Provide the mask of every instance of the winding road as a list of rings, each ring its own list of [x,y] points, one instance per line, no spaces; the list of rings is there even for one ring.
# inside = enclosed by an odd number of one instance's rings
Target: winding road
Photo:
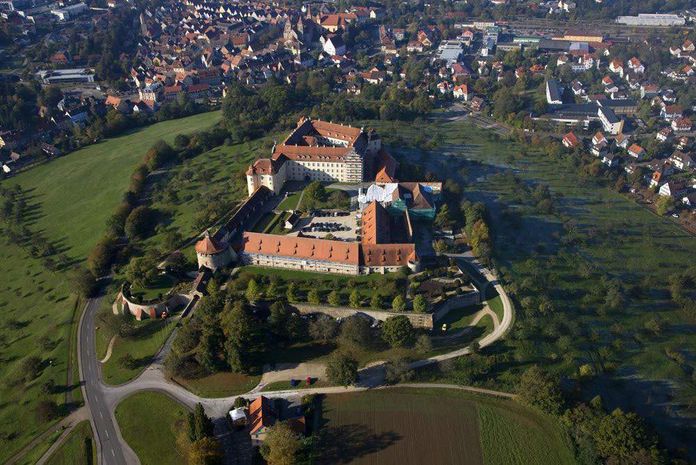
[[[167,379],[163,363],[171,345],[176,329],[144,372],[133,381],[119,386],[110,386],[103,383],[101,375],[101,365],[97,357],[94,328],[96,315],[101,305],[103,296],[88,300],[79,325],[78,351],[80,375],[83,393],[97,445],[97,452],[101,465],[138,465],[139,461],[136,455],[123,439],[114,416],[117,404],[126,397],[140,391],[159,391],[170,396],[191,408],[200,403],[204,406],[207,414],[213,418],[224,418],[237,396],[221,398],[207,398],[199,397]],[[481,293],[485,295],[487,286],[493,285],[501,297],[504,311],[503,319],[495,329],[479,341],[481,347],[485,347],[502,338],[511,327],[513,320],[513,308],[506,293],[491,271],[481,265],[470,253],[449,256],[464,263],[476,274],[481,275],[478,279]],[[298,390],[263,392],[264,396],[272,398],[286,398],[304,394],[326,394],[352,392],[383,387],[384,381],[384,367],[382,363],[359,370],[359,381],[354,386],[313,388]],[[410,367],[416,368],[469,354],[471,349],[466,347],[448,353],[413,362]],[[409,387],[438,387],[458,389],[510,397],[510,394],[478,388],[433,384],[410,384]],[[252,398],[262,395],[257,388],[241,396]]]

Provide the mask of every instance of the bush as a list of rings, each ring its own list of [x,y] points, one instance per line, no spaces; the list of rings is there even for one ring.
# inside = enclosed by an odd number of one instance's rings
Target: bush
[[[358,378],[357,369],[358,365],[357,360],[347,355],[339,353],[337,353],[331,357],[327,363],[326,368],[327,377],[332,383],[344,386],[347,386],[355,383]]]
[[[394,384],[411,381],[414,376],[414,371],[410,369],[408,361],[404,358],[397,358],[387,362],[385,366],[385,381],[389,384]]]
[[[148,236],[153,230],[156,223],[156,212],[147,206],[139,206],[132,210],[126,219],[125,228],[125,233],[129,239],[140,239]]]
[[[59,408],[56,402],[52,400],[41,400],[37,405],[35,411],[36,416],[38,421],[43,422],[48,422],[53,420],[59,417],[60,413]]]
[[[42,362],[41,358],[34,356],[29,356],[22,360],[19,367],[20,375],[21,379],[28,383],[36,378],[40,375]]]
[[[382,325],[382,338],[392,347],[403,347],[412,345],[414,340],[414,330],[412,325],[408,318],[403,315],[388,318]]]
[[[538,366],[534,365],[525,371],[521,377],[518,391],[521,399],[525,404],[536,407],[547,413],[554,414],[558,414],[563,406],[564,402],[559,386],[558,380],[552,377]]]

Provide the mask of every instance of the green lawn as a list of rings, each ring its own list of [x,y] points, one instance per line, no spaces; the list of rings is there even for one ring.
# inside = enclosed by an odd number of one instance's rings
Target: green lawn
[[[259,382],[261,377],[227,372],[221,372],[198,379],[191,379],[175,378],[173,380],[198,396],[210,398],[225,397],[246,393],[255,387]]]
[[[272,135],[245,143],[220,146],[189,159],[173,167],[164,174],[157,177],[151,205],[162,213],[166,227],[177,232],[185,239],[197,234],[217,221],[226,217],[238,202],[247,198],[247,189],[245,173],[250,163],[257,159],[268,144],[272,144]],[[162,235],[159,234],[148,240],[147,245],[155,245]]]
[[[83,259],[101,236],[105,228],[105,223],[120,201],[130,182],[130,175],[153,143],[160,139],[172,142],[178,133],[190,133],[210,127],[220,119],[220,112],[210,112],[179,119],[158,123],[125,135],[103,141],[22,173],[8,181],[9,184],[20,184],[30,197],[30,204],[38,205],[38,216],[30,228],[44,231],[47,237],[65,247],[69,256]]]
[[[325,380],[318,380],[309,385],[308,386],[303,378],[297,386],[291,386],[290,380],[284,381],[279,381],[267,384],[263,387],[262,391],[265,392],[274,391],[297,390],[312,388],[327,387],[333,386],[332,384]]]
[[[53,399],[60,405],[64,404],[67,395],[63,392],[67,381],[68,346],[71,330],[71,321],[77,298],[72,294],[64,276],[46,270],[40,261],[30,257],[23,249],[0,240],[0,261],[2,265],[3,277],[0,287],[0,310],[2,317],[0,324],[0,377],[3,381],[0,385],[0,464],[46,428],[48,424],[37,420],[34,410],[38,402],[45,398]],[[37,379],[24,381],[18,379],[26,373],[20,369],[23,359],[34,355],[41,359],[41,365]],[[42,393],[42,384],[53,381],[60,392],[49,394]],[[75,393],[79,390],[76,377],[72,387],[73,401],[80,401]]]
[[[544,416],[513,401],[445,389],[403,389],[399,388],[358,393],[330,395],[325,397],[322,407],[324,424],[319,432],[320,440],[317,449],[319,456],[318,464],[376,465],[386,463],[405,465],[431,463],[441,465],[509,465],[522,464],[557,465],[574,464],[573,455],[559,425],[555,420]]]
[[[160,349],[175,328],[177,320],[170,318],[168,319],[145,319],[139,322],[133,322],[137,329],[136,334],[131,337],[123,338],[117,336],[110,359],[102,365],[102,374],[104,382],[108,384],[121,384],[131,380],[138,376],[147,366]],[[136,364],[135,368],[128,368],[121,365],[120,361],[127,353],[135,359]]]
[[[475,314],[482,309],[482,305],[473,305],[454,309],[450,311],[441,319],[434,323],[438,329],[444,324],[448,324],[448,331],[462,329],[468,327],[473,320]]]
[[[244,266],[232,282],[232,286],[240,286],[246,290],[246,284],[250,278],[260,279],[276,277],[283,281],[277,287],[279,293],[285,295],[289,282],[295,282],[298,298],[303,301],[310,289],[317,289],[323,302],[331,290],[337,290],[344,305],[348,305],[348,298],[353,289],[357,290],[362,302],[363,307],[369,306],[371,296],[376,292],[382,299],[382,309],[386,310],[391,307],[391,301],[397,292],[405,292],[407,284],[404,276],[400,273],[376,274],[352,276],[333,274],[326,274],[303,271],[276,269],[253,266]]]
[[[297,210],[299,206],[299,202],[301,195],[301,190],[288,195],[279,205],[277,209],[278,210],[286,211],[291,210]]]
[[[128,397],[117,406],[115,414],[120,430],[124,439],[137,455],[142,465],[151,465],[184,463],[186,458],[179,455],[176,445],[176,437],[179,432],[186,433],[188,409],[171,398],[163,394],[152,392],[141,392]]]
[[[497,296],[487,300],[487,303],[490,308],[498,317],[499,322],[502,322],[504,315],[504,310],[501,297]]]
[[[77,425],[64,442],[47,460],[46,465],[91,465],[97,463],[96,450],[92,434],[91,426],[89,421],[83,421]]]
[[[478,413],[484,461],[485,465],[544,464],[554,465],[559,464],[571,464],[576,463],[569,447],[569,441],[556,420],[525,408],[511,401],[481,403],[478,407]]]
[[[148,301],[148,300],[161,298],[169,292],[173,288],[177,281],[172,276],[165,274],[164,275],[160,274],[155,279],[155,280],[146,287],[140,287],[133,285],[130,290],[131,296],[141,301]]]

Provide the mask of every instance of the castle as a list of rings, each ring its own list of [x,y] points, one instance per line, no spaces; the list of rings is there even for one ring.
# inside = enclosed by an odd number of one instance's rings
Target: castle
[[[246,172],[249,197],[261,186],[265,186],[275,194],[279,194],[286,181],[309,181],[357,183],[371,179],[381,182],[393,182],[397,162],[382,148],[381,139],[374,130],[367,131],[363,129],[303,117],[299,121],[296,128],[281,144],[274,147],[271,158],[263,158],[255,161]]]
[[[433,221],[443,185],[438,182],[398,182],[395,178],[397,163],[382,146],[380,137],[375,131],[301,117],[294,131],[280,145],[274,146],[272,156],[255,161],[247,170],[248,197],[222,228],[213,235],[207,234],[195,245],[199,267],[214,271],[227,266],[233,262],[269,267],[352,275],[393,272],[405,268],[416,271],[420,268],[420,259],[416,251],[413,222],[417,219]],[[359,239],[353,241],[308,237],[300,231],[295,236],[249,231],[267,208],[267,201],[281,192],[286,181],[315,181],[359,184],[365,180],[374,182],[367,190],[359,189]]]

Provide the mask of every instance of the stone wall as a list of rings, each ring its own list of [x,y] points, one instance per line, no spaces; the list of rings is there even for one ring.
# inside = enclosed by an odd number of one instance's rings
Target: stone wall
[[[434,312],[434,319],[437,320],[441,319],[450,311],[454,309],[478,304],[481,303],[481,299],[479,291],[475,289],[462,295],[450,296],[444,301],[435,305]]]
[[[383,321],[390,317],[401,315],[406,316],[410,321],[414,327],[420,328],[433,329],[433,315],[430,313],[417,313],[407,312],[401,313],[368,309],[359,309],[348,307],[335,307],[319,305],[303,304],[292,304],[301,314],[320,313],[326,314],[335,318],[344,318],[349,317],[357,313],[362,313],[367,315],[374,319]]]
[[[120,312],[123,313],[129,312],[139,320],[152,317],[159,317],[164,311],[171,312],[171,310],[188,304],[190,300],[189,296],[182,294],[169,294],[164,297],[162,301],[158,302],[150,302],[142,304],[133,302],[127,299],[123,293],[119,291],[114,308],[114,313]]]

